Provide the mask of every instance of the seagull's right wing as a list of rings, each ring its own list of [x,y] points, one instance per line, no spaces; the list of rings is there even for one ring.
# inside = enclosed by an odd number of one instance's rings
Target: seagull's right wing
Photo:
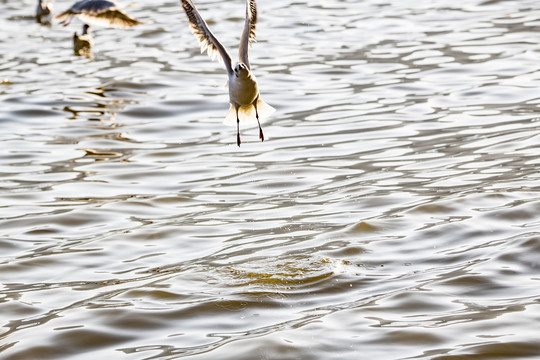
[[[251,70],[248,55],[248,49],[251,42],[255,42],[256,38],[255,29],[257,21],[257,13],[255,0],[246,0],[246,17],[243,31],[242,36],[240,41],[239,52],[239,60],[249,67],[247,68]]]
[[[226,67],[229,75],[233,73],[231,58],[224,46],[221,44],[210,30],[207,24],[200,14],[191,0],[181,0],[182,5],[187,15],[191,31],[197,38],[200,44],[202,54],[206,50],[212,60],[218,57],[222,60]]]

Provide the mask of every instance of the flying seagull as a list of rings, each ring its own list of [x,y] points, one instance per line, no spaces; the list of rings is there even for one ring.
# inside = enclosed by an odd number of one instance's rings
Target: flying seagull
[[[255,0],[246,0],[246,19],[239,47],[239,62],[233,69],[231,58],[226,49],[213,34],[191,0],[180,0],[186,13],[192,33],[196,36],[200,44],[202,54],[206,50],[213,61],[216,57],[224,63],[228,74],[228,83],[230,103],[229,111],[224,121],[227,125],[237,124],[237,146],[241,144],[239,128],[240,122],[248,122],[256,118],[259,128],[259,137],[263,142],[265,138],[259,121],[268,116],[276,110],[261,100],[256,79],[252,73],[248,57],[248,48],[255,39],[255,27],[257,20],[257,13]]]
[[[131,17],[120,10],[118,6],[114,1],[100,0],[82,0],[75,3],[67,10],[57,15],[55,19],[59,20],[64,26],[68,26],[74,16],[78,16],[85,23],[100,25],[117,28],[124,28],[142,24],[141,22]]]

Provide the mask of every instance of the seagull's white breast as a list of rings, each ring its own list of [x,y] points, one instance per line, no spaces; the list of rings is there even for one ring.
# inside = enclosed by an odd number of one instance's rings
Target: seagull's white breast
[[[259,93],[257,83],[255,77],[250,73],[247,74],[249,75],[244,77],[240,76],[238,77],[233,73],[229,78],[229,90],[230,102],[242,106],[248,106],[252,104],[256,99]]]

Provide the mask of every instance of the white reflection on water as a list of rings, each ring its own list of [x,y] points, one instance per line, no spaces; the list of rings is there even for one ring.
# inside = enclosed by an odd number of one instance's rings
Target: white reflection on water
[[[493,1],[395,3],[386,1],[259,1],[258,41],[250,53],[266,98],[279,112],[264,125],[267,142],[259,143],[256,131],[247,131],[241,150],[231,141],[234,130],[221,124],[227,101],[221,66],[199,55],[178,1],[139,4],[129,11],[148,24],[128,30],[95,29],[94,61],[72,56],[70,28],[38,26],[30,16],[35,4],[28,0],[19,4],[3,1],[0,53],[0,124],[0,280],[1,358],[10,359],[139,358],[285,359],[404,358],[435,359],[469,357],[535,358],[540,352],[537,337],[540,321],[537,266],[539,249],[538,140],[538,3]],[[243,19],[222,14],[243,14],[243,2],[197,1],[225,43],[234,43]],[[68,7],[69,1],[58,1],[57,8]]]

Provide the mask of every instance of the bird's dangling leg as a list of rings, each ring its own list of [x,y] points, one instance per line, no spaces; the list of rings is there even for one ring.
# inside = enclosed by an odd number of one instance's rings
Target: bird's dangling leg
[[[238,114],[238,107],[236,104],[235,106],[237,121],[237,144],[239,148],[241,144],[239,129],[239,126],[240,122]]]
[[[258,97],[257,100],[253,103],[254,109],[255,107],[256,118],[258,123],[259,129],[259,137],[263,143],[264,139],[264,136],[261,125],[260,124],[259,117],[257,109],[257,105]]]
[[[60,23],[63,24],[64,27],[69,25],[71,22],[73,18],[73,15],[69,15],[69,17],[65,20],[62,22]]]

